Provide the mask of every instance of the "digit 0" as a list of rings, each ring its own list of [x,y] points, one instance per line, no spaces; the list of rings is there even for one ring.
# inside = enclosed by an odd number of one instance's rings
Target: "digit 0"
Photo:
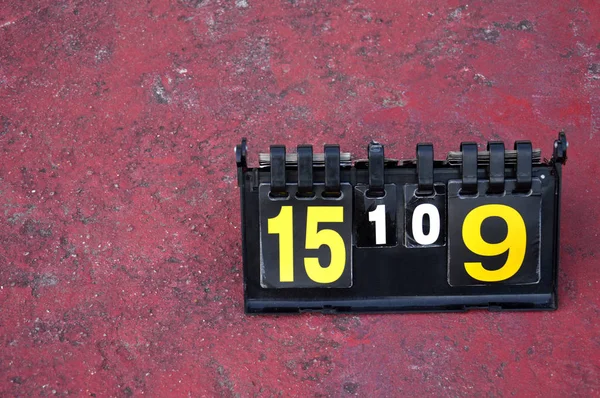
[[[436,242],[440,233],[440,216],[438,208],[432,204],[427,203],[425,204],[421,204],[416,207],[413,213],[412,222],[412,232],[414,240],[421,245],[430,245]],[[423,220],[425,215],[428,215],[429,219],[429,230],[426,235],[423,231]]]
[[[485,282],[499,282],[510,278],[516,274],[522,266],[525,255],[527,240],[525,223],[518,211],[506,205],[496,204],[489,204],[480,206],[470,211],[465,218],[462,227],[462,237],[467,248],[472,252],[481,256],[498,256],[508,251],[508,256],[504,265],[496,270],[486,270],[481,262],[465,262],[464,265],[467,273],[474,279]],[[507,223],[507,236],[501,243],[490,243],[485,241],[481,235],[481,228],[483,221],[490,217],[500,217]]]

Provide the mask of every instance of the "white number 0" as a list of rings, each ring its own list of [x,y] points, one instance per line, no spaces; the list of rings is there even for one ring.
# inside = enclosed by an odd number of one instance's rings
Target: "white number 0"
[[[440,219],[439,210],[432,204],[419,204],[414,211],[412,221],[412,231],[414,240],[421,245],[430,245],[436,242],[440,233]],[[429,216],[429,224],[430,226],[428,234],[424,234],[423,229],[423,219],[426,214]]]
[[[386,245],[386,228],[385,221],[386,223],[385,212],[385,205],[377,205],[376,209],[369,212],[369,221],[375,223],[375,240],[377,245]]]

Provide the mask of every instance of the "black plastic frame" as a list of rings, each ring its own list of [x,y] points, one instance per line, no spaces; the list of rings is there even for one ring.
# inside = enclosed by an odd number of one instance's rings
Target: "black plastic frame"
[[[433,274],[433,282],[426,280],[434,273],[446,274],[446,247],[417,249],[408,249],[401,244],[393,248],[361,248],[353,246],[353,287],[346,289],[297,288],[293,289],[265,289],[260,286],[260,247],[258,189],[260,184],[270,183],[270,167],[247,168],[247,154],[245,138],[235,149],[241,200],[243,265],[245,312],[251,314],[273,314],[306,312],[343,313],[425,312],[463,311],[472,309],[505,310],[555,310],[558,305],[557,293],[560,217],[560,191],[563,165],[566,161],[567,143],[565,134],[561,132],[555,143],[551,160],[532,165],[532,177],[542,179],[542,210],[540,283],[527,285],[496,285],[453,287],[448,284],[445,277]],[[385,184],[396,184],[398,242],[403,241],[404,213],[404,184],[418,184],[416,164],[412,162],[387,162],[385,168]],[[340,181],[354,185],[369,185],[368,167],[358,163],[352,166],[341,167]],[[445,162],[436,161],[434,167],[434,182],[438,184],[462,178],[461,166],[452,166]],[[325,168],[315,168],[313,176],[315,184],[325,182]],[[287,167],[286,182],[295,183],[298,177],[296,167]],[[516,167],[506,165],[505,180],[516,180]],[[477,179],[488,179],[486,165],[477,165]]]

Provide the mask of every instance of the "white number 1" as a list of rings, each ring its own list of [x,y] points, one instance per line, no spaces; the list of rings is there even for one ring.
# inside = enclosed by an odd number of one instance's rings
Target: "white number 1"
[[[369,221],[375,223],[375,240],[377,245],[382,245],[386,244],[386,226],[385,209],[385,205],[377,205],[376,209],[369,212]]]

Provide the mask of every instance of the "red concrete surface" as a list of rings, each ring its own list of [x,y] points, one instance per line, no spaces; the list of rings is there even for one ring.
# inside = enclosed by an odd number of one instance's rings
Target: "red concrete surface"
[[[2,0],[0,10],[0,396],[376,396],[598,396],[600,392],[600,266],[598,249],[600,188],[596,182],[600,144],[600,4],[596,1],[425,1],[307,0],[35,1]],[[557,312],[401,315],[249,317],[243,314],[239,193],[236,187],[233,148],[243,135],[249,137],[251,163],[271,144],[341,143],[342,149],[363,156],[369,139],[379,139],[392,157],[412,157],[417,141],[434,141],[438,159],[464,141],[531,139],[548,157],[558,130],[567,130],[571,157],[565,169],[561,233],[560,308]]]

